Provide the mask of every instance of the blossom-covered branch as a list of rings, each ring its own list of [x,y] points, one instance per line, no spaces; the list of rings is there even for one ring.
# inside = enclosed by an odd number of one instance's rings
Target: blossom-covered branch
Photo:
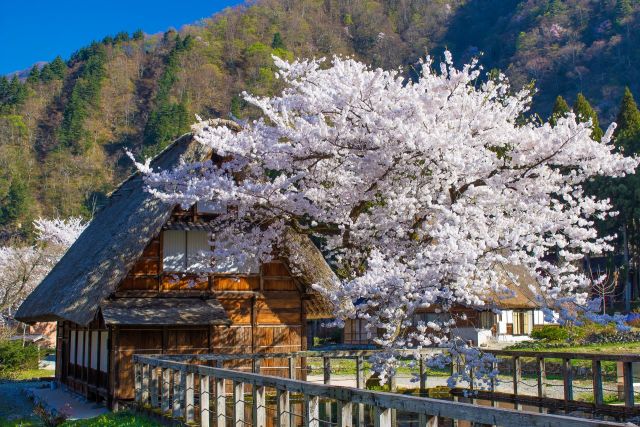
[[[527,117],[530,91],[513,92],[504,77],[485,78],[475,63],[456,70],[448,52],[444,63],[437,67],[427,58],[418,82],[407,82],[399,72],[374,69],[352,59],[334,58],[328,66],[321,60],[287,62],[274,58],[286,88],[279,96],[260,98],[245,94],[245,99],[262,110],[263,118],[245,126],[240,132],[202,122],[194,126],[195,138],[227,161],[183,165],[171,171],[150,171],[148,163],[140,166],[150,190],[161,199],[187,207],[200,200],[219,204],[221,213],[214,221],[215,258],[256,252],[262,261],[269,259],[287,227],[313,236],[343,279],[335,299],[349,298],[354,303],[337,314],[341,318],[362,318],[378,344],[390,349],[445,345],[451,324],[430,322],[411,327],[414,311],[430,307],[448,313],[455,305],[483,309],[494,307],[490,295],[505,294],[505,281],[519,282],[508,267],[518,265],[534,278],[539,303],[569,319],[587,305],[589,280],[575,264],[585,255],[607,249],[607,238],[597,236],[593,221],[610,215],[608,202],[585,195],[581,185],[598,175],[619,176],[633,172],[639,161],[614,153],[611,141],[613,124],[599,143],[591,138],[590,123],[578,123],[572,113],[552,126]]]

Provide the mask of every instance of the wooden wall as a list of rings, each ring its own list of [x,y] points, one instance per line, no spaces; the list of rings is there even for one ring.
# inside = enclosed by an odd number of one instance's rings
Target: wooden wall
[[[114,363],[116,375],[112,376],[117,399],[133,399],[133,371],[131,356],[135,353],[143,354],[174,353],[287,353],[306,349],[305,316],[302,298],[304,291],[291,275],[283,262],[277,261],[262,265],[259,274],[244,276],[214,275],[201,277],[185,274],[179,275],[162,273],[162,234],[149,243],[142,256],[118,288],[114,297],[190,297],[215,296],[224,308],[231,322],[229,326],[201,326],[197,325],[166,327],[142,327],[130,326],[117,328],[113,331],[114,349]],[[263,363],[262,372],[269,375],[288,375],[287,360],[268,360]],[[250,369],[250,363],[228,363],[228,367]]]

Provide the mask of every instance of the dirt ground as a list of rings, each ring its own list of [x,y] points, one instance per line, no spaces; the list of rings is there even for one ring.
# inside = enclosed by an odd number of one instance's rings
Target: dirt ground
[[[31,400],[27,398],[23,391],[27,388],[34,388],[48,386],[48,382],[42,381],[5,381],[0,383],[0,426],[7,421],[23,420],[29,422],[34,426],[43,425],[41,419],[33,413],[33,404]]]

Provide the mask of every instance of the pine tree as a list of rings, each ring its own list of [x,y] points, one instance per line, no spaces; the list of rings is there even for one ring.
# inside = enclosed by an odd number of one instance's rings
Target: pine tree
[[[273,49],[284,49],[286,48],[284,42],[280,33],[276,32],[273,36],[271,47]]]
[[[54,78],[59,79],[64,79],[67,71],[67,66],[63,59],[59,56],[56,57],[49,65],[52,74]]]
[[[143,40],[144,38],[144,33],[140,28],[133,33],[132,38],[135,41]]]
[[[0,218],[0,222],[7,223],[14,221],[24,215],[29,210],[30,200],[29,191],[25,182],[19,178],[14,178],[10,185],[8,193],[4,201],[3,201]]]
[[[616,119],[617,127],[614,134],[616,146],[620,147],[629,155],[640,152],[640,111],[628,86],[625,90],[618,115]]]
[[[552,126],[555,126],[559,118],[566,117],[571,110],[568,104],[564,98],[559,95],[556,99],[553,108],[552,113],[549,118],[549,121]]]
[[[580,122],[586,122],[591,120],[592,124],[592,133],[591,135],[594,140],[599,141],[601,140],[604,134],[602,130],[599,125],[599,121],[598,116],[596,112],[582,93],[579,93],[577,97],[576,101],[573,107],[573,110],[576,115],[577,120]]]
[[[34,65],[31,69],[28,77],[27,78],[27,82],[31,84],[37,83],[40,79],[40,70],[38,66]]]

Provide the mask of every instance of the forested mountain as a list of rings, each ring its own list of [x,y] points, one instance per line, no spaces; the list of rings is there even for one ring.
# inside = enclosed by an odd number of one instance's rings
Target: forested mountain
[[[535,81],[538,89],[533,108],[547,118],[558,94],[572,104],[582,92],[605,125],[615,118],[626,85],[637,95],[640,69],[640,4],[635,0],[452,0],[261,0],[227,10],[201,22],[154,36],[120,33],[81,49],[66,61],[58,58],[42,67],[34,66],[26,80],[0,78],[0,226],[3,238],[30,236],[30,219],[38,215],[54,216],[91,215],[111,189],[132,170],[124,154],[125,146],[137,153],[153,154],[189,128],[194,116],[250,118],[254,112],[237,96],[244,90],[263,96],[279,90],[279,81],[274,77],[272,54],[285,58],[351,55],[381,68],[402,68],[409,76],[419,57],[428,52],[440,60],[444,47],[451,49],[457,64],[479,55],[485,69],[497,68],[505,72],[517,88]]]

